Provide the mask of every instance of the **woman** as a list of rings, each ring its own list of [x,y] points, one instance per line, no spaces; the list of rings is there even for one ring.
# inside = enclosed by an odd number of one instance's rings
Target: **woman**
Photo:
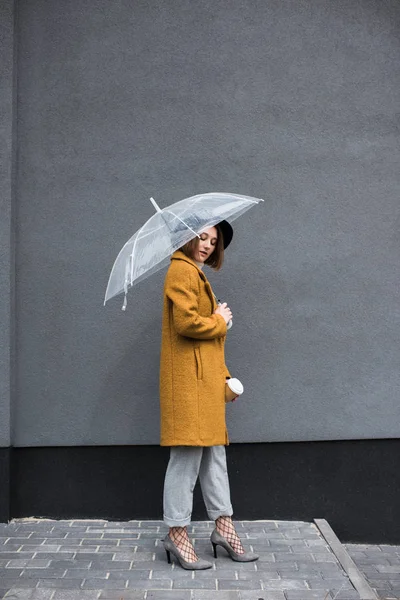
[[[217,545],[224,547],[232,559],[241,562],[258,560],[257,554],[244,551],[231,519],[232,512],[226,462],[225,447],[229,442],[225,422],[225,383],[230,374],[225,364],[224,347],[228,325],[232,319],[232,314],[226,303],[218,306],[210,285],[202,270],[205,264],[216,270],[221,268],[225,249],[232,239],[233,231],[229,223],[223,221],[216,226],[208,228],[173,254],[164,287],[160,380],[161,420],[161,446],[171,446],[170,457],[164,483],[164,522],[170,527],[164,543],[169,563],[171,552],[185,569],[209,569],[213,564],[198,558],[188,537],[187,526],[190,522],[193,502],[193,490],[198,476],[209,519],[215,521],[216,526],[211,536],[215,558]]]

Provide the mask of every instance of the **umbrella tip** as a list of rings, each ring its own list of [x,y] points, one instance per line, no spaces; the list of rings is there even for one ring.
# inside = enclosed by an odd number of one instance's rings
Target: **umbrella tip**
[[[150,200],[157,212],[162,212],[162,211],[158,205],[155,201],[153,197],[151,197]]]

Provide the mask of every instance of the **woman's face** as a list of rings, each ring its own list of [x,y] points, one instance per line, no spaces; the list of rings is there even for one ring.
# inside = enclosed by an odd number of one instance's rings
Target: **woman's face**
[[[217,243],[218,233],[216,227],[210,227],[202,232],[200,235],[200,240],[198,237],[198,244],[194,256],[195,261],[199,262],[204,263],[207,259],[214,251]]]

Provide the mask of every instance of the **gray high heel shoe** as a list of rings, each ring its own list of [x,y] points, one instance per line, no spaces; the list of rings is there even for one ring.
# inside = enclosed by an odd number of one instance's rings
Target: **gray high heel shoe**
[[[240,554],[234,551],[234,550],[225,537],[220,534],[215,528],[211,535],[211,541],[213,548],[214,553],[214,557],[217,558],[217,545],[222,546],[228,553],[232,560],[239,562],[250,562],[258,560],[259,555],[249,551],[244,553]]]
[[[213,564],[199,558],[196,562],[189,562],[185,560],[177,547],[168,535],[167,535],[163,541],[167,556],[168,563],[171,564],[171,559],[170,555],[171,553],[175,556],[182,568],[189,570],[203,570],[211,568]]]

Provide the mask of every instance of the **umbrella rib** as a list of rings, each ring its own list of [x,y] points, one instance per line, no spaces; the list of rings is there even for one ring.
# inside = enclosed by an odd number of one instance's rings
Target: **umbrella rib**
[[[132,287],[133,283],[133,257],[136,245],[140,234],[144,228],[145,226],[149,221],[147,221],[139,230],[135,239],[132,251],[130,255],[131,260],[130,271],[130,280],[131,278],[130,284]]]
[[[148,221],[139,230],[135,239],[131,254],[130,283],[130,285],[133,285],[133,271],[134,261],[133,261],[135,249],[141,233]],[[199,237],[198,233],[197,233],[177,215],[172,211],[165,209],[159,211],[153,217],[157,215],[157,214],[161,214],[165,212],[172,215],[180,221],[181,221],[183,225],[189,229],[196,237]],[[142,238],[146,236],[142,236]]]
[[[198,233],[197,233],[188,225],[177,215],[173,212],[165,209],[165,210],[161,212],[167,212],[171,214],[184,224],[190,231],[192,231],[196,237],[200,237]]]

